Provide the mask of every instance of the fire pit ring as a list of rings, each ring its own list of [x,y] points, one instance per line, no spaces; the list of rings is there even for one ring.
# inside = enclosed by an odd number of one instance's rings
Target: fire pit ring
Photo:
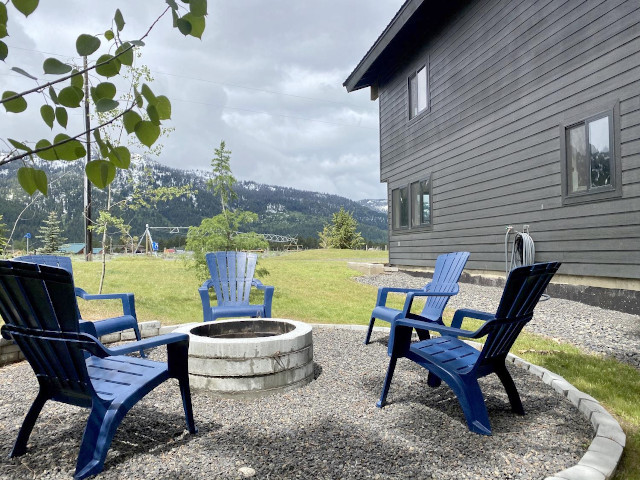
[[[253,398],[284,391],[305,385],[314,379],[312,327],[306,323],[285,319],[240,319],[222,320],[181,327],[174,331],[189,334],[190,338],[189,355],[189,373],[191,386],[195,389],[206,389],[216,395],[227,397]]]

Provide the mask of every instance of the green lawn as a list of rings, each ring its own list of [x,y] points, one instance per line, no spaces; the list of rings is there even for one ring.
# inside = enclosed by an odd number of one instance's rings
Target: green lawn
[[[376,296],[376,288],[357,283],[352,279],[360,273],[347,267],[347,261],[387,262],[386,252],[335,250],[312,250],[262,258],[259,264],[271,273],[260,280],[275,287],[272,316],[322,323],[367,324]],[[514,346],[513,353],[562,376],[579,389],[595,397],[619,420],[627,435],[627,446],[616,476],[617,480],[640,479],[640,371],[619,362],[584,353],[572,346],[531,334],[523,334]],[[139,321],[160,320],[165,325],[201,321],[202,314],[197,281],[193,272],[185,268],[183,261],[139,256],[109,260],[104,292],[133,292],[136,296],[136,307]],[[100,262],[74,262],[76,284],[95,294],[99,284]],[[118,302],[80,302],[80,308],[85,318],[93,319],[120,314]],[[391,294],[389,304],[401,309],[402,297]],[[469,329],[474,325],[464,323]]]

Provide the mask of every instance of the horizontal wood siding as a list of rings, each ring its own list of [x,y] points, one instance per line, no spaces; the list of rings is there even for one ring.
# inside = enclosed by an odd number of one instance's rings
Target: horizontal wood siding
[[[393,189],[432,174],[432,229],[397,232],[390,230],[390,263],[399,265],[432,266],[438,254],[456,250],[470,250],[469,269],[502,270],[505,266],[505,226],[512,225],[519,231],[527,223],[535,243],[537,261],[562,260],[562,274],[640,279],[640,3],[636,0],[615,0],[580,2],[569,0],[481,0],[470,4],[438,35],[417,48],[409,63],[389,66],[388,77],[379,82],[381,177]],[[622,198],[563,206],[561,188],[560,125],[611,109],[618,103],[620,114],[619,140],[622,177]],[[430,111],[409,121],[407,110],[407,76],[428,57],[430,62]]]

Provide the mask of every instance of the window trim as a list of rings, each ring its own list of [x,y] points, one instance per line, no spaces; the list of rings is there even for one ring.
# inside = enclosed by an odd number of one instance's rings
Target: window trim
[[[406,84],[407,116],[408,121],[412,123],[417,119],[430,112],[431,106],[430,63],[430,59],[427,54],[425,61],[421,63],[408,75]],[[412,108],[411,101],[411,80],[413,77],[417,77],[419,71],[424,68],[426,69],[426,86],[427,90],[426,107],[414,116],[413,117],[411,112]]]
[[[614,106],[591,111],[580,117],[574,118],[560,124],[559,128],[561,169],[561,185],[562,205],[569,205],[602,201],[622,196],[620,129],[620,113],[619,100],[615,100]],[[611,129],[609,133],[611,150],[610,154],[611,162],[611,182],[610,186],[597,187],[583,192],[569,193],[569,174],[566,137],[569,129],[584,123],[586,129],[588,123],[601,118],[609,118]]]
[[[416,177],[391,185],[390,186],[390,208],[391,232],[395,234],[412,233],[432,230],[433,226],[433,181],[432,173]],[[428,183],[429,189],[430,209],[429,214],[429,224],[413,225],[413,215],[417,207],[414,201],[411,186],[416,183],[424,182],[425,181]],[[396,213],[394,199],[394,192],[405,188],[407,189],[408,199],[408,222],[407,226],[395,227]]]

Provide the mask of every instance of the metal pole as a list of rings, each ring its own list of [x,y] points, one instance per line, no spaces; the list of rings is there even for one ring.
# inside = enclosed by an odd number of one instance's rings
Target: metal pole
[[[93,249],[92,244],[92,233],[89,229],[91,222],[91,184],[85,173],[84,186],[84,192],[85,246],[85,257],[86,261],[91,261]],[[88,164],[91,160],[91,140],[90,131],[91,127],[90,118],[89,89],[87,66],[87,58],[85,55],[84,60],[84,70],[85,68],[84,79],[85,123],[86,129],[86,140],[87,162]]]

